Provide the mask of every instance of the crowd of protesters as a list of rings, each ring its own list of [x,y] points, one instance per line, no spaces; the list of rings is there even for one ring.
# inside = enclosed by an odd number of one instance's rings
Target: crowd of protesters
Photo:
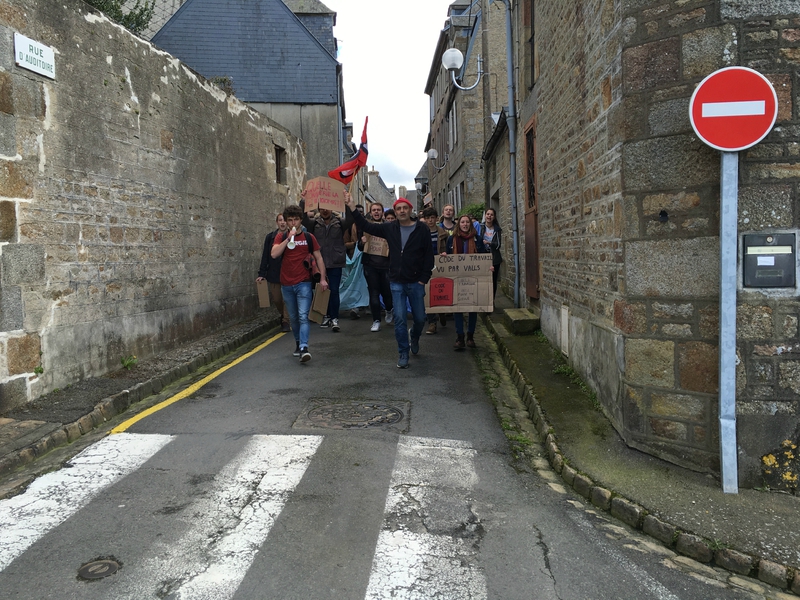
[[[293,334],[296,342],[295,355],[303,362],[310,361],[309,340],[310,325],[309,318],[313,294],[313,283],[309,265],[313,257],[319,269],[319,282],[323,289],[330,289],[330,301],[319,326],[340,332],[340,289],[343,271],[354,258],[360,260],[356,283],[366,287],[363,304],[368,307],[372,319],[371,332],[379,332],[383,322],[393,325],[398,352],[397,368],[409,368],[409,354],[417,355],[422,334],[434,335],[446,322],[446,314],[425,313],[425,286],[433,275],[434,255],[492,253],[493,295],[496,294],[498,275],[501,262],[502,233],[494,208],[485,210],[482,224],[468,215],[457,217],[453,205],[443,207],[441,219],[433,206],[426,207],[417,218],[410,200],[401,197],[388,209],[378,202],[372,203],[365,216],[363,206],[355,204],[350,194],[345,191],[345,211],[341,216],[324,209],[305,211],[303,201],[297,206],[289,206],[276,217],[277,228],[266,236],[257,281],[267,280],[271,304],[279,310],[282,330]],[[464,313],[453,313],[453,320],[456,331],[455,351],[476,347],[474,337],[478,312],[469,312],[465,324]],[[345,306],[357,319],[360,306]],[[410,312],[412,324],[409,329],[406,321]]]

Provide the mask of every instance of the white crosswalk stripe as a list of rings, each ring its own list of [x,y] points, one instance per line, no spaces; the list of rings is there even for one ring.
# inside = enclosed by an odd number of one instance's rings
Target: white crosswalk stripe
[[[179,535],[152,541],[143,561],[127,563],[116,577],[113,586],[99,595],[115,600],[166,597],[176,600],[223,600],[233,598],[277,519],[303,477],[322,442],[323,436],[285,435],[255,435],[215,477],[212,486],[193,502]],[[472,600],[484,600],[487,596],[485,575],[476,564],[478,549],[469,527],[480,525],[468,498],[479,479],[474,467],[475,451],[466,442],[410,437],[400,438],[384,510],[384,523],[377,540],[366,596],[370,600],[444,597]],[[39,539],[81,509],[105,489],[137,469],[174,439],[172,435],[121,434],[105,438],[74,457],[62,470],[38,478],[23,495],[0,501],[0,572]]]
[[[181,539],[167,542],[152,552],[153,558],[129,570],[125,575],[126,585],[115,586],[111,596],[114,600],[147,598],[168,596],[177,600],[194,599],[224,600],[234,595],[260,547],[264,543],[273,524],[305,472],[322,439],[318,436],[259,436],[252,438],[241,452],[216,477],[213,491],[194,505],[192,513],[203,516],[193,520],[192,526]],[[158,581],[159,590],[151,588]]]
[[[408,437],[400,440],[386,505],[384,526],[379,536],[366,596],[367,600],[444,598],[478,600],[487,598],[486,580],[481,570],[471,564],[477,552],[470,540],[469,531],[464,531],[462,536],[451,534],[463,527],[477,526],[476,519],[469,505],[469,495],[478,480],[474,465],[475,451],[466,442]]]
[[[4,570],[9,564],[49,531],[77,512],[104,489],[137,469],[173,439],[173,436],[162,435],[122,434],[103,439],[82,451],[66,464],[64,468],[36,479],[23,494],[0,502],[0,571]]]

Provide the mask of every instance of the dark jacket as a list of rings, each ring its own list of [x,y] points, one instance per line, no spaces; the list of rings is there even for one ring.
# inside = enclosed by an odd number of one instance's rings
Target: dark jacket
[[[434,267],[434,260],[430,235],[428,227],[424,223],[417,221],[414,229],[409,236],[406,246],[402,248],[401,230],[399,221],[379,223],[373,223],[366,220],[360,213],[356,212],[353,217],[359,230],[386,239],[389,247],[389,278],[391,282],[400,283],[428,282]]]
[[[381,270],[388,270],[390,267],[390,257],[364,253],[361,260],[363,266]],[[358,228],[358,249],[364,251],[364,244],[361,240],[364,232],[361,228]],[[368,221],[371,223],[376,223],[373,221]]]
[[[347,256],[344,241],[344,233],[353,225],[353,213],[347,207],[343,220],[333,214],[327,226],[321,216],[317,216],[313,221],[305,214],[302,222],[303,226],[316,237],[321,247],[321,253],[326,269],[335,268],[342,268],[346,266]]]
[[[271,258],[271,250],[279,230],[277,229],[266,235],[258,276],[265,278],[268,282],[275,283],[280,283],[280,273],[282,261],[282,256],[277,258]]]
[[[502,228],[496,223],[494,229],[495,233],[489,246],[489,250],[492,254],[493,258],[493,265],[497,266],[503,262],[501,254],[502,240]]]

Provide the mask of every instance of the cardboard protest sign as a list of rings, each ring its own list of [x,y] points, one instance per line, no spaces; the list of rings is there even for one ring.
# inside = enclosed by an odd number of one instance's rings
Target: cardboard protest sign
[[[270,307],[270,299],[269,295],[268,282],[265,280],[261,280],[256,282],[259,302],[259,307],[262,308]]]
[[[312,304],[309,313],[309,320],[316,323],[321,323],[327,311],[330,297],[330,289],[322,290],[321,284],[317,283],[314,290]]]
[[[318,177],[308,181],[306,186],[305,203],[305,210],[318,209],[327,209],[336,212],[343,213],[345,210],[344,195],[345,187],[343,183],[328,177]]]
[[[364,245],[364,253],[386,257],[389,255],[389,249],[387,241],[383,238],[378,237],[368,234],[364,234],[366,241]]]
[[[435,267],[430,281],[426,286],[425,307],[426,313],[493,312],[492,254],[456,254],[444,256],[440,255],[435,256]]]

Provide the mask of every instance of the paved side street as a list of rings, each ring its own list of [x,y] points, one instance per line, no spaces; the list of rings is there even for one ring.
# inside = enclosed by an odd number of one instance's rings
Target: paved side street
[[[583,498],[570,501],[602,519],[608,535],[631,540],[644,551],[662,553],[670,565],[699,577],[768,597],[800,591],[800,574],[794,569],[800,562],[800,524],[797,519],[798,497],[743,489],[738,495],[722,494],[719,482],[708,476],[682,469],[626,447],[577,383],[557,371],[563,360],[541,336],[513,336],[506,333],[500,309],[486,320],[476,356],[503,428],[517,458],[518,468],[536,471],[554,491]],[[182,348],[183,364],[175,365],[166,360],[143,361],[141,375],[149,380],[82,409],[84,414],[65,424],[46,418],[0,420],[0,439],[2,443],[0,498],[20,493],[36,475],[49,471],[93,441],[103,437],[118,412],[126,418],[170,396],[260,342],[275,323],[262,318],[199,342],[192,353]],[[360,321],[345,321],[347,328],[366,326]]]

